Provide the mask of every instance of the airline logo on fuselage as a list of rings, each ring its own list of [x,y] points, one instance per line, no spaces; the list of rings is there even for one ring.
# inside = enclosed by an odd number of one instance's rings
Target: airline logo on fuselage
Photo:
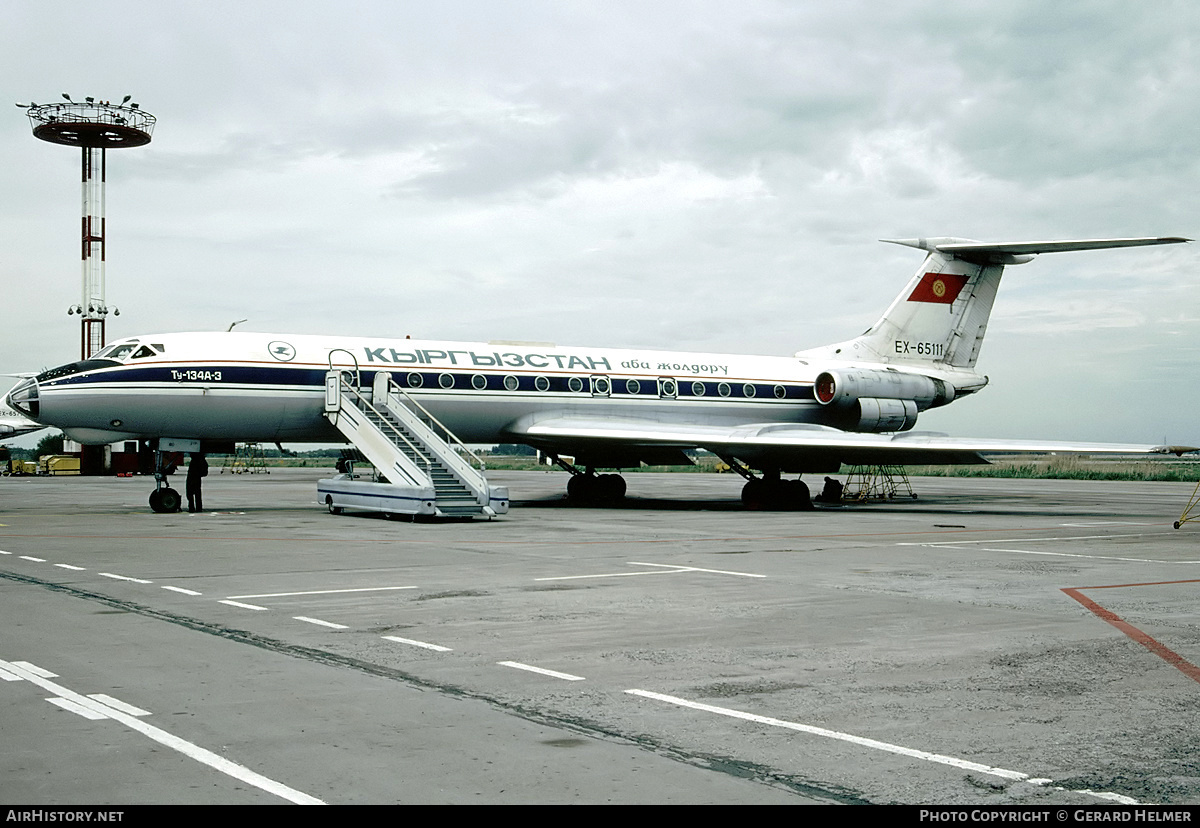
[[[296,354],[295,348],[288,343],[281,341],[274,341],[268,344],[268,350],[271,356],[278,361],[287,362],[295,358]]]
[[[377,348],[364,347],[367,363],[381,363],[403,365],[433,365],[437,364],[486,368],[507,367],[556,368],[562,370],[611,371],[612,367],[607,358],[557,353],[529,353],[501,352],[479,353],[468,350],[419,349],[405,353],[386,346]]]

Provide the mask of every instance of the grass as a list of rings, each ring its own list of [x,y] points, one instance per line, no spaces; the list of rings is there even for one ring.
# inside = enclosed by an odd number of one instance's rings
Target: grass
[[[960,466],[911,466],[906,469],[910,476],[943,477],[978,477],[1028,479],[1049,479],[1133,481],[1193,482],[1200,478],[1200,462],[1193,460],[1142,459],[1134,460],[1094,460],[1084,457],[1066,456],[1044,458],[1033,460],[996,460],[990,465]]]
[[[991,465],[947,466],[909,466],[904,468],[910,476],[937,477],[978,477],[1024,479],[1058,479],[1136,481],[1194,482],[1200,479],[1200,459],[1177,459],[1095,460],[1085,457],[1064,456],[1058,457],[996,459]],[[700,455],[693,466],[649,466],[622,470],[623,474],[643,472],[714,473],[723,465],[719,459],[711,455]],[[484,459],[488,470],[503,471],[526,470],[551,470],[557,467],[539,465],[532,456],[485,455]],[[265,468],[302,467],[333,470],[335,458],[297,458],[276,457],[264,459]],[[216,456],[209,458],[215,472],[222,467],[224,458]],[[846,475],[850,468],[843,466],[840,474]]]

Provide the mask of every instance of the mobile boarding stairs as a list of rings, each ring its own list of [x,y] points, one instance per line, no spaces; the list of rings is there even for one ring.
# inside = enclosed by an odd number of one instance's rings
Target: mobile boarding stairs
[[[358,480],[351,467],[347,473],[318,481],[318,496],[333,514],[348,508],[379,512],[389,515],[420,515],[446,517],[491,517],[508,512],[508,488],[490,486],[484,474],[484,463],[395,382],[388,372],[377,372],[368,395],[354,380],[359,372],[333,369],[326,373],[324,415],[362,454],[378,471],[378,481]],[[448,439],[443,439],[434,428],[442,429]]]

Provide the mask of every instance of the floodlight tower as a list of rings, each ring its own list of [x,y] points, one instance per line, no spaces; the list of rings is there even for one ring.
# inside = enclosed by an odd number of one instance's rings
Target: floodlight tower
[[[119,105],[86,97],[83,102],[76,102],[63,92],[64,103],[44,104],[16,104],[26,109],[36,138],[52,143],[80,147],[82,151],[82,302],[67,309],[69,314],[79,314],[81,318],[81,358],[86,360],[105,345],[105,320],[110,311],[105,299],[105,190],[107,149],[143,146],[150,142],[156,118],[143,110],[127,95]],[[113,308],[110,312],[119,316],[119,309]]]

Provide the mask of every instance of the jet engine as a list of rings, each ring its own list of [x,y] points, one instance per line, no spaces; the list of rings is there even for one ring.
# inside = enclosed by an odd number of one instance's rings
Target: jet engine
[[[916,423],[918,412],[945,404],[954,399],[954,387],[943,381],[921,375],[885,370],[838,369],[821,372],[814,385],[814,394],[817,401],[828,409],[830,420],[839,427],[862,432],[889,432],[910,430]]]

